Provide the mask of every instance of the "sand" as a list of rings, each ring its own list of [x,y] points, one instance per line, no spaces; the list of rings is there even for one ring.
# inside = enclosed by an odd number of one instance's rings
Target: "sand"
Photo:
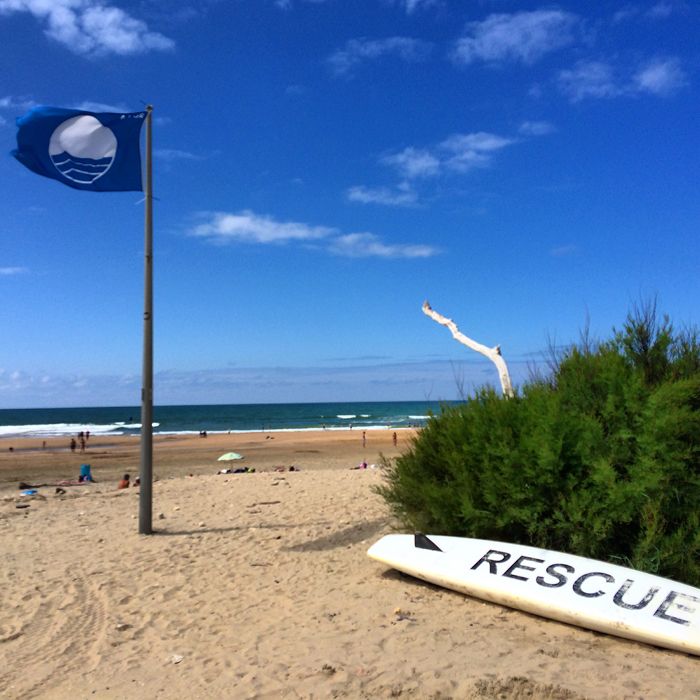
[[[414,434],[413,430],[398,430],[396,448],[392,439],[394,430],[366,430],[364,448],[361,431],[318,431],[227,434],[210,434],[206,439],[195,435],[154,435],[153,478],[217,473],[220,468],[243,466],[263,470],[281,466],[297,466],[304,470],[325,469],[345,469],[365,461],[369,464],[378,463],[382,454],[390,458],[396,456],[409,445]],[[138,474],[140,459],[140,442],[138,437],[107,437],[91,436],[83,454],[79,449],[72,453],[67,438],[39,439],[0,438],[0,490],[15,489],[20,481],[37,483],[78,478],[81,463],[89,463],[98,482],[117,482],[126,471],[133,476]],[[226,463],[216,462],[219,456],[232,450],[245,456],[244,462]]]
[[[137,472],[138,442],[130,439],[90,444],[86,455],[71,455],[63,444],[25,441],[0,442],[0,698],[390,698],[675,698],[700,698],[700,659],[548,621],[470,598],[405,577],[366,557],[367,547],[396,526],[373,487],[382,482],[381,469],[350,470],[361,458],[375,464],[380,451],[390,455],[404,449],[411,435],[402,432],[394,449],[390,433],[369,433],[363,450],[360,434],[322,432],[158,440],[155,448],[154,535],[137,535],[138,490],[115,490],[120,471]],[[91,462],[98,484],[66,488],[64,496],[45,486],[34,497],[20,497],[15,476],[27,481],[73,478],[81,461]],[[242,452],[255,473],[218,476],[216,456],[227,450]],[[292,464],[302,471],[274,472],[271,467]]]

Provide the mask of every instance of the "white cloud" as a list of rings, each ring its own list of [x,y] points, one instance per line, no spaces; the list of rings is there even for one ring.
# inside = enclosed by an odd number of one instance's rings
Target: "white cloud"
[[[420,147],[409,146],[400,151],[383,155],[379,160],[380,164],[393,168],[401,178],[401,182],[393,188],[384,187],[372,188],[357,186],[348,189],[345,194],[350,201],[397,206],[410,206],[418,204],[418,193],[414,187],[418,181],[434,179],[453,173],[464,174],[474,169],[490,166],[497,153],[518,142],[519,138],[502,136],[488,132],[477,132],[452,134],[441,142],[428,147]],[[546,122],[525,122],[520,129],[520,133],[530,136],[541,136],[552,132],[555,128]]]
[[[407,180],[434,177],[449,171],[464,173],[474,168],[488,166],[491,162],[494,154],[511,144],[516,143],[514,139],[486,132],[474,132],[463,134],[454,134],[432,148],[422,148],[408,147],[397,153],[383,156],[380,162],[394,168]]]
[[[629,5],[625,5],[614,13],[612,19],[613,23],[621,22],[636,16],[640,13],[640,8]]]
[[[477,168],[489,167],[498,153],[521,140],[519,137],[509,137],[483,131],[453,134],[437,144],[427,147],[420,147],[409,146],[400,151],[383,155],[378,162],[395,170],[403,180],[394,188],[380,187],[375,189],[358,186],[349,189],[346,194],[349,200],[365,203],[374,203],[390,205],[415,205],[418,201],[418,192],[413,188],[418,181],[438,178],[452,173],[463,174]],[[519,129],[520,134],[533,137],[543,136],[551,133],[556,129],[549,122],[524,122]]]
[[[476,167],[486,166],[491,162],[492,154],[515,142],[512,139],[485,132],[476,132],[467,134],[454,134],[440,144],[440,149],[447,155],[443,159],[443,167],[459,172],[466,172]]]
[[[661,1],[654,4],[646,13],[647,17],[654,19],[657,18],[661,19],[669,17],[674,12],[674,5],[670,2],[665,2]]]
[[[424,258],[436,255],[438,251],[433,247],[425,245],[388,245],[384,243],[376,236],[370,233],[352,233],[335,238],[329,247],[330,252],[347,257],[370,257],[393,258]]]
[[[668,18],[678,10],[682,11],[686,9],[686,3],[676,0],[660,0],[646,9],[638,5],[627,4],[615,12],[612,19],[614,23],[636,18],[651,20],[662,20]]]
[[[611,98],[625,96],[630,97],[647,94],[663,97],[670,95],[686,84],[686,77],[677,58],[666,58],[652,60],[641,66],[631,75],[619,76],[610,64],[599,61],[580,61],[571,69],[560,71],[558,78],[558,84],[563,93],[574,103],[588,98]]]
[[[283,10],[287,10],[291,9],[293,4],[293,0],[274,0],[274,5]],[[311,4],[321,4],[327,0],[296,0],[301,1]]]
[[[120,113],[137,111],[121,103],[114,104],[88,100],[80,101],[69,106],[74,109],[95,112],[103,112]],[[6,96],[0,98],[0,110],[5,110],[17,113],[23,113],[39,105],[35,100],[25,97],[18,97]],[[4,0],[0,0],[0,6],[3,1]]]
[[[405,10],[406,14],[410,15],[417,11],[440,5],[440,0],[389,0],[390,3],[399,6]]]
[[[209,219],[189,230],[189,235],[204,238],[216,243],[278,244],[309,243],[337,255],[352,257],[411,258],[427,257],[437,254],[437,250],[425,245],[385,244],[377,236],[368,232],[344,234],[332,227],[314,226],[297,222],[280,222],[271,217],[257,214],[249,210],[236,213],[217,212],[200,215]]]
[[[381,162],[397,169],[405,178],[412,179],[437,175],[440,171],[441,164],[439,158],[429,151],[424,149],[419,149],[412,147],[407,147],[401,152],[385,156],[381,160]]]
[[[649,62],[633,76],[633,84],[638,91],[660,96],[667,96],[686,84],[686,77],[680,66],[680,62],[676,58],[656,59]]]
[[[10,111],[22,113],[38,105],[35,101],[25,97],[16,97],[6,96],[1,98],[0,99],[0,109]]]
[[[28,12],[45,25],[45,34],[77,54],[92,55],[105,55],[109,54],[128,55],[144,53],[153,50],[168,50],[174,47],[173,41],[159,33],[150,31],[144,22],[134,18],[121,9],[96,0],[0,0],[0,14],[8,14],[18,12]]]
[[[457,41],[452,57],[457,63],[468,64],[478,61],[493,63],[508,61],[517,61],[527,64],[534,63],[546,54],[571,44],[575,40],[574,31],[579,23],[578,16],[561,10],[537,10],[529,12],[525,11],[512,14],[492,14],[481,22],[471,22],[467,25],[465,35]]]
[[[183,150],[175,149],[162,148],[158,149],[154,149],[153,153],[154,157],[158,158],[165,161],[171,162],[179,160],[202,160],[202,157]]]
[[[11,371],[0,369],[0,396],[4,405],[29,407],[39,405],[49,405],[62,406],[66,405],[66,397],[76,405],[90,405],[109,395],[115,403],[125,405],[131,402],[133,396],[137,396],[141,378],[136,375],[127,383],[124,377],[110,376],[49,375],[42,372],[32,373],[20,370]]]
[[[578,61],[572,69],[563,70],[559,73],[558,80],[559,86],[563,93],[567,95],[573,103],[588,98],[602,98],[619,96],[621,92],[610,65],[599,61]]]
[[[23,274],[27,273],[28,269],[25,267],[0,267],[0,276],[11,276]]]
[[[556,128],[551,123],[544,121],[524,121],[518,128],[519,133],[526,136],[544,136],[555,132]]]
[[[417,10],[420,10],[432,6],[436,5],[436,0],[402,0],[401,4],[405,7],[407,13],[411,14]]]
[[[317,240],[335,233],[335,229],[294,222],[279,222],[271,217],[258,215],[248,209],[238,213],[215,212],[208,215],[209,221],[196,226],[190,231],[191,235],[206,238],[219,243],[235,242],[267,244],[274,243],[285,243],[291,241],[302,241]]]
[[[469,150],[480,151],[485,152],[499,150],[505,146],[512,143],[512,139],[485,132],[475,132],[466,134],[453,134],[441,143],[441,147],[449,151],[458,152]]]
[[[355,186],[348,189],[346,195],[349,201],[358,202],[366,204],[378,204],[390,206],[410,206],[416,203],[417,196],[414,190],[406,183],[402,183],[395,189],[391,189],[386,187],[370,188],[363,186]]]
[[[407,37],[396,36],[388,38],[372,40],[364,38],[349,40],[343,49],[337,51],[328,58],[328,62],[335,75],[346,76],[352,73],[353,69],[363,62],[374,60],[387,56],[395,56],[406,62],[420,62],[427,58],[431,50],[431,44],[424,41]]]
[[[93,101],[84,101],[75,105],[75,109],[94,112],[123,113],[135,111],[136,110],[130,109],[122,104],[111,104]]]
[[[339,396],[348,401],[387,400],[407,400],[420,396],[441,400],[458,399],[459,393],[456,383],[457,375],[467,391],[485,384],[498,384],[490,362],[474,354],[474,359],[463,360],[456,360],[422,356],[400,357],[355,357],[329,358],[315,365],[251,366],[160,370],[154,376],[157,404],[162,405],[202,403],[228,403],[235,394],[241,403],[271,403],[299,401],[318,402],[338,400]],[[141,386],[140,373],[120,375],[49,375],[45,373],[12,372],[0,370],[0,406],[13,408],[43,406],[133,405]],[[508,358],[513,381],[518,384],[527,378],[529,369],[541,358],[539,352],[526,359]]]

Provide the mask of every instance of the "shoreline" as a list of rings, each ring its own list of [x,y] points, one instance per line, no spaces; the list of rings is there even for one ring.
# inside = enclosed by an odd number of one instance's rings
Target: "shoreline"
[[[422,426],[415,425],[401,426],[382,425],[376,424],[350,428],[341,426],[320,427],[255,429],[205,430],[207,436],[231,435],[279,434],[292,433],[311,433],[322,432],[326,433],[343,432],[350,432],[354,434],[360,434],[364,432],[420,430]],[[71,438],[77,438],[76,433],[51,433],[44,434],[36,433],[32,434],[24,433],[8,433],[0,436],[0,441],[24,441],[29,440],[37,442],[62,440],[69,443]],[[103,439],[140,438],[140,432],[97,432],[90,435],[93,440]],[[201,437],[202,431],[192,430],[170,431],[153,431],[153,437]]]
[[[261,471],[270,471],[279,466],[294,466],[300,470],[337,469],[351,469],[364,460],[369,464],[379,464],[382,457],[395,458],[409,447],[413,438],[417,433],[417,429],[366,430],[364,442],[361,430],[316,430],[244,433],[209,433],[205,439],[198,434],[183,435],[153,434],[153,473],[155,480],[189,475],[214,474],[233,463],[218,461],[218,457],[227,452],[239,452],[245,459],[234,464]],[[72,453],[64,436],[48,438],[25,437],[19,438],[0,437],[0,491],[16,489],[19,482],[27,483],[77,479],[81,464],[90,464],[97,484],[116,484],[125,472],[136,477],[140,466],[140,436],[91,436],[83,453],[79,448]],[[397,434],[397,445],[393,444],[393,433]]]

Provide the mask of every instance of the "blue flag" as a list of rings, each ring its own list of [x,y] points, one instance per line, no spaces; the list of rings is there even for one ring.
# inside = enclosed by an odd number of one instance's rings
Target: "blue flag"
[[[142,191],[140,143],[140,131],[146,116],[146,112],[130,113],[99,113],[50,107],[37,107],[17,119],[17,149],[11,153],[18,161],[37,174],[57,180],[73,188],[95,191]]]

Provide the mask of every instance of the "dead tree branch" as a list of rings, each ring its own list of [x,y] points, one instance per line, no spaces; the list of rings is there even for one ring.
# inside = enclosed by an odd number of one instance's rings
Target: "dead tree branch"
[[[494,363],[498,372],[503,394],[505,396],[511,398],[514,394],[511,381],[507,366],[501,354],[500,346],[489,348],[473,340],[461,333],[455,323],[450,319],[443,316],[432,309],[428,301],[425,301],[422,307],[423,312],[429,317],[441,325],[446,326],[451,332],[453,337],[460,343],[485,356]]]

